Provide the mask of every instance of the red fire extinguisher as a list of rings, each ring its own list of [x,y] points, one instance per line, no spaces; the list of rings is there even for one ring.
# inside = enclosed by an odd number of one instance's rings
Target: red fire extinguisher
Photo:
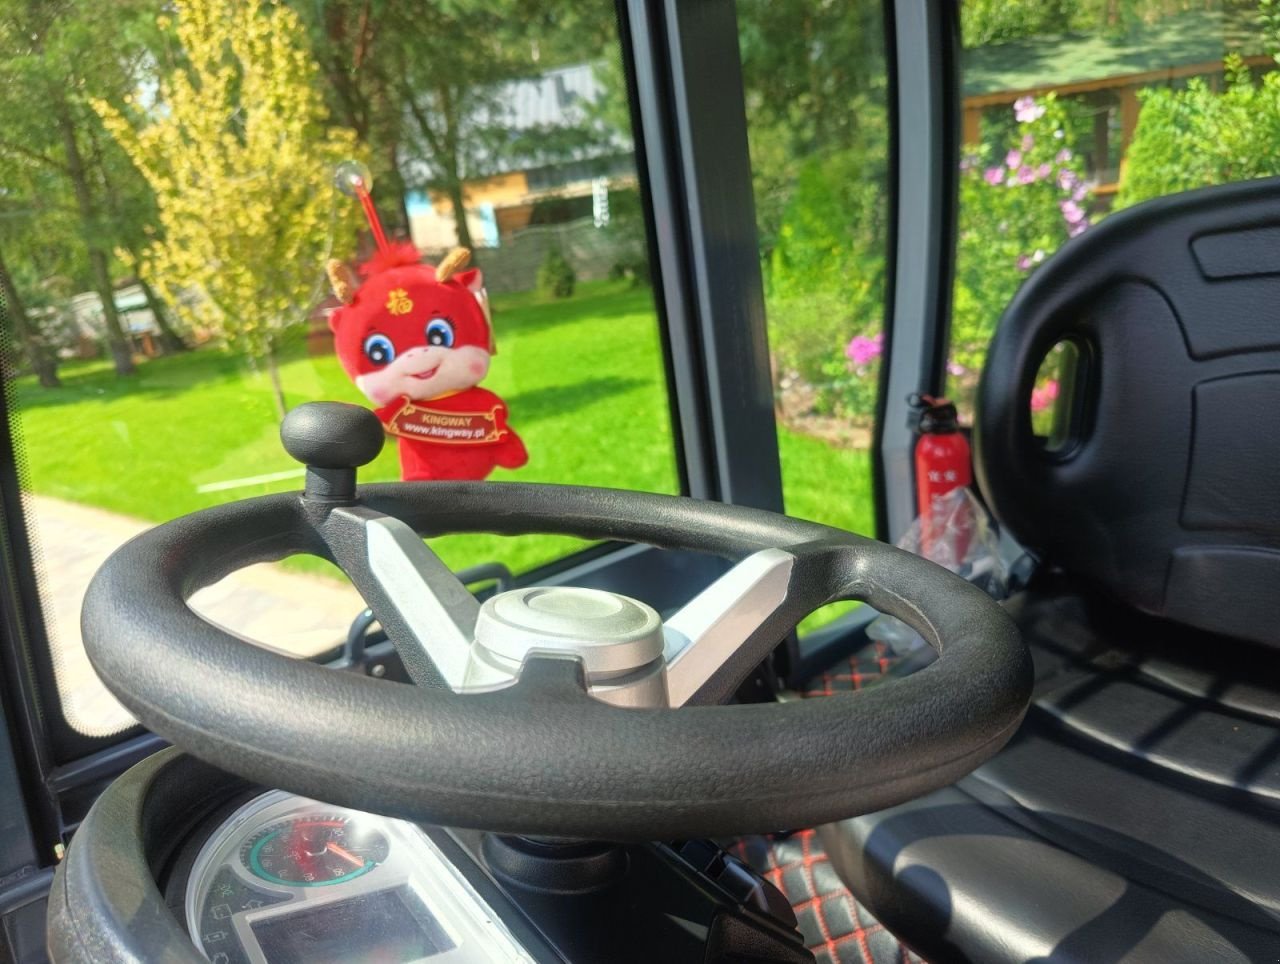
[[[971,452],[968,441],[960,431],[956,406],[951,401],[920,395],[920,408],[917,425],[919,435],[914,452],[918,511],[921,522],[921,544],[925,557],[934,558],[931,550],[942,535],[934,521],[934,500],[958,488],[970,486],[972,482]],[[956,559],[963,559],[968,547],[969,527],[964,526],[965,531],[956,535],[966,543],[950,547]]]

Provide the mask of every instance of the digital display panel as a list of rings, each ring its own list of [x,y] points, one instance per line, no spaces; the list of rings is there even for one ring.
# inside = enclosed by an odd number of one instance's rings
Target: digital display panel
[[[274,916],[252,923],[252,931],[270,964],[343,964],[356,960],[373,964],[405,964],[438,955],[456,946],[440,924],[409,886],[402,886],[334,903],[328,903],[292,913]]]

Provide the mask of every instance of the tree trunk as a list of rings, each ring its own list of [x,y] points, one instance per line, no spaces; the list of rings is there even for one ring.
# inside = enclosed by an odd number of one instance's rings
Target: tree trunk
[[[448,187],[448,194],[454,211],[457,241],[459,246],[474,250],[474,246],[470,232],[465,210],[463,184],[455,177],[450,180]]]
[[[146,281],[139,277],[139,283],[145,297],[147,304],[153,315],[160,333],[160,343],[164,354],[175,354],[186,350],[190,348],[182,337],[172,325],[166,307]]]
[[[453,208],[458,246],[474,251],[474,246],[467,220],[464,199],[458,130],[460,120],[455,93],[448,85],[443,85],[438,92],[445,128],[443,134],[444,157],[439,158],[445,168],[448,194]]]
[[[117,376],[128,376],[135,372],[131,346],[123,328],[114,300],[114,290],[111,282],[107,250],[98,237],[101,227],[97,222],[95,208],[83,159],[76,139],[74,121],[65,100],[58,99],[55,108],[67,158],[67,172],[72,184],[81,220],[95,289],[101,299],[107,339]]]
[[[0,290],[16,342],[20,345],[41,386],[47,388],[62,387],[57,372],[56,355],[48,349],[40,335],[28,318],[25,307],[17,291],[6,263],[0,255]]]
[[[402,87],[402,96],[438,166],[443,169],[445,189],[453,208],[458,246],[474,249],[466,217],[463,186],[461,176],[457,130],[458,119],[453,114],[455,99],[446,84],[436,92],[439,103],[439,112],[444,118],[445,130],[439,134],[432,128],[429,114],[414,98],[412,91],[406,87]]]
[[[410,226],[406,204],[406,186],[398,164],[398,143],[393,139],[386,144],[387,166],[386,185],[382,195],[382,206],[380,210],[385,224],[389,227],[394,235],[402,234],[406,237],[410,237]]]
[[[287,405],[280,377],[278,363],[275,346],[269,346],[266,355],[266,362],[268,374],[273,394],[273,401],[278,420],[282,423],[287,413]]]
[[[89,258],[94,287],[102,303],[106,338],[117,376],[123,377],[132,375],[136,372],[131,344],[123,328],[114,300],[114,290],[111,279],[107,254],[90,241]]]

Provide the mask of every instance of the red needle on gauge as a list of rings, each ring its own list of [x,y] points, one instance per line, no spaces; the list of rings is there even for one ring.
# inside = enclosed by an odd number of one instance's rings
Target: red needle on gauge
[[[331,841],[326,844],[326,849],[336,855],[352,864],[356,867],[364,867],[366,862],[341,846]]]

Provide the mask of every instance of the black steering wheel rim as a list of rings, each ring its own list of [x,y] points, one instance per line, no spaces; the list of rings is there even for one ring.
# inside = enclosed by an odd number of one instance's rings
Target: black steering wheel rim
[[[267,496],[202,511],[157,527],[122,547],[99,572],[86,595],[82,629],[90,660],[110,690],[147,726],[198,757],[254,781],[346,806],[427,822],[509,832],[624,840],[755,832],[818,824],[885,807],[949,784],[994,754],[1018,728],[1031,691],[1030,659],[1012,622],[986,594],[924,559],[839,530],[755,510],[674,497],[578,487],[502,483],[404,483],[362,486],[360,504],[403,521],[421,535],[482,531],[506,535],[542,532],[710,552],[738,560],[762,548],[796,551],[791,593],[765,629],[775,640],[816,607],[839,598],[860,599],[911,624],[939,651],[939,659],[919,673],[849,697],[783,703],[651,709],[617,708],[586,695],[577,665],[563,659],[532,659],[517,685],[497,692],[465,695],[340,673],[249,644],[196,615],[185,602],[195,591],[246,565],[302,552],[333,558],[315,525],[327,508],[298,494]]]

